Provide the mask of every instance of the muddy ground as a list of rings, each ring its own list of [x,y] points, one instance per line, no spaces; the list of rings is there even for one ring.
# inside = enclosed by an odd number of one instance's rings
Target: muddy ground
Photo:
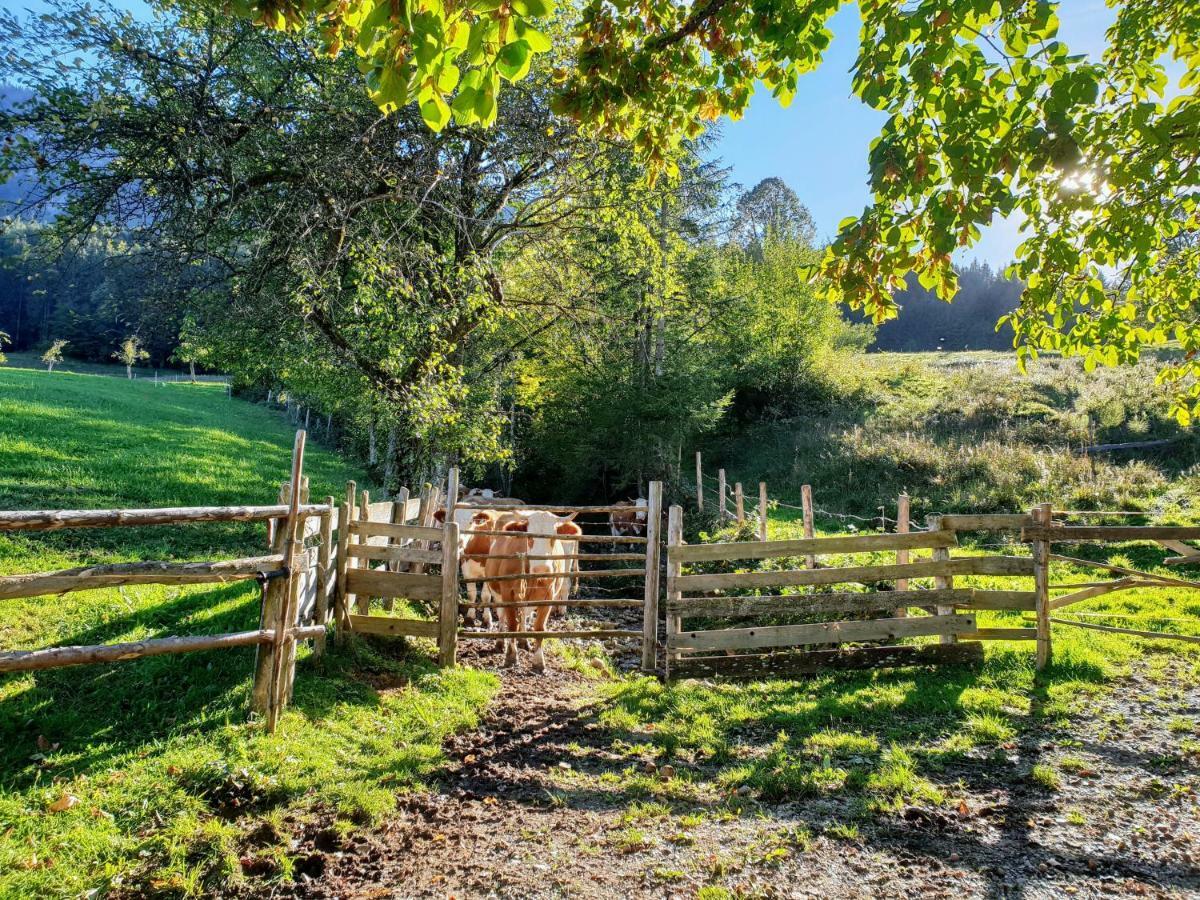
[[[1163,679],[1133,674],[1064,730],[1027,734],[1004,751],[970,755],[938,781],[960,784],[961,802],[948,808],[909,807],[864,822],[839,798],[767,805],[751,795],[702,797],[647,815],[627,789],[630,757],[612,752],[613,735],[598,722],[597,682],[552,659],[546,674],[502,669],[503,690],[478,730],[451,739],[446,748],[449,761],[436,792],[402,796],[396,815],[380,828],[343,840],[327,824],[310,827],[300,845],[297,881],[259,894],[311,898],[771,897],[1116,896],[1165,897],[1200,896],[1200,760],[1194,750],[1180,751],[1179,722],[1200,719],[1200,688],[1162,691]],[[1034,762],[1053,762],[1068,754],[1076,760],[1055,792],[1030,778]],[[649,744],[641,764],[648,775],[657,772]],[[473,664],[495,667],[500,659],[485,652]]]

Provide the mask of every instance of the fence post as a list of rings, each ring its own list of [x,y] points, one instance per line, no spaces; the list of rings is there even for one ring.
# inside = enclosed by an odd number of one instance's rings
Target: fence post
[[[271,703],[272,670],[275,656],[275,644],[260,644],[256,649],[255,670],[251,699],[252,710],[265,716],[269,714]],[[265,582],[262,588],[259,629],[271,629],[277,617],[281,594],[286,587],[286,579],[276,577]],[[285,529],[273,520],[268,520],[273,526],[270,553],[282,556],[287,550]],[[287,498],[281,496],[280,499],[286,502]]]
[[[739,526],[743,525],[745,520],[744,509],[744,496],[742,484],[739,482],[735,484],[735,501],[736,521]]]
[[[1049,609],[1049,583],[1050,541],[1033,541],[1031,548],[1034,561],[1035,604],[1036,624],[1036,671],[1043,671],[1051,661],[1052,654]],[[1032,510],[1032,516],[1035,526],[1046,528],[1050,527],[1052,518],[1052,504],[1044,503]]]
[[[803,534],[806,539],[814,539],[814,529],[812,491],[811,485],[804,484],[801,489],[803,520]],[[806,564],[810,570],[816,567],[815,555],[807,555]]]
[[[370,492],[365,490],[360,494],[359,505],[359,516],[362,521],[366,522],[370,521]],[[371,597],[367,595],[358,595],[356,599],[356,608],[359,615],[369,615]],[[370,537],[365,535],[361,538],[364,544],[370,544]],[[370,560],[365,559],[362,564],[366,568],[371,568]]]
[[[954,581],[953,576],[934,576],[934,589],[952,589]],[[951,557],[950,548],[940,547],[932,550],[931,558],[935,561],[948,561]],[[942,518],[938,516],[929,516],[927,519],[928,531],[934,531],[942,530]],[[936,605],[936,611],[938,615],[950,615],[955,613],[954,606]],[[957,635],[939,635],[939,644],[950,644],[957,643]]]
[[[332,540],[333,518],[335,514],[335,502],[333,496],[326,496],[325,503],[327,511],[321,523],[320,540],[317,565],[317,594],[315,612],[315,623],[323,626],[327,624],[329,611],[328,596],[330,579],[330,564],[332,556]],[[326,642],[326,634],[319,634],[314,641],[314,656],[319,657],[324,653]]]
[[[456,659],[459,602],[458,591],[459,545],[459,531],[458,524],[448,516],[443,530],[442,549],[442,582],[439,612],[439,666],[450,667],[455,665]]]
[[[294,653],[288,651],[295,645],[291,634],[300,580],[297,570],[303,541],[298,512],[302,489],[302,471],[306,432],[298,430],[295,437],[288,516],[282,530],[282,538],[287,548],[285,559],[288,572],[274,626],[275,633],[272,648],[272,681],[267,718],[267,732],[274,733],[280,715],[288,699],[288,690],[294,671]],[[290,659],[290,667],[284,664]]]
[[[668,606],[666,617],[666,650],[664,656],[664,678],[669,678],[671,661],[674,654],[671,648],[673,640],[680,630],[681,617],[671,611],[670,606],[673,601],[678,601],[682,594],[675,586],[675,581],[681,570],[681,564],[673,559],[669,548],[681,546],[683,542],[682,507],[673,504],[669,510],[667,537],[668,552],[666,570],[666,594]]]
[[[355,481],[347,481],[346,498],[342,508],[344,515],[344,534],[339,534],[339,544],[341,556],[339,575],[338,600],[343,613],[347,633],[351,630],[350,626],[354,597],[348,590],[348,571],[357,567],[357,559],[350,556],[349,548],[357,543],[356,537],[352,532],[352,525],[357,519],[357,487]]]
[[[718,518],[719,525],[723,525],[728,518],[727,503],[727,493],[726,474],[724,468],[718,470],[719,513]]]
[[[908,534],[910,530],[910,499],[906,492],[899,494],[897,505],[897,519],[896,532],[900,534]],[[901,565],[909,563],[909,550],[900,548],[896,553],[896,562]],[[897,591],[908,591],[909,583],[907,578],[896,579],[895,587]],[[907,616],[907,607],[900,607],[894,610],[894,617],[903,618]]]
[[[695,455],[696,477],[696,492],[698,512],[703,512],[704,500],[703,492],[704,490],[701,452],[697,450]]]
[[[768,510],[767,487],[765,482],[759,482],[759,539],[765,543],[768,539]]]
[[[646,672],[653,672],[656,666],[660,549],[659,545],[662,515],[662,481],[651,481],[649,486],[646,535],[647,541],[646,548],[642,668]]]

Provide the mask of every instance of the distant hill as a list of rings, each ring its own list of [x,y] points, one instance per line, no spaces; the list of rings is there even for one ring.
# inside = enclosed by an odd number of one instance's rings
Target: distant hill
[[[998,320],[1018,306],[1022,284],[1008,279],[985,263],[972,263],[960,272],[960,291],[952,303],[946,303],[919,285],[915,277],[909,277],[908,288],[895,296],[902,309],[899,317],[880,326],[872,349],[881,351],[982,350],[1003,350],[1013,348],[1013,331],[1007,325],[999,331],[995,330]]]

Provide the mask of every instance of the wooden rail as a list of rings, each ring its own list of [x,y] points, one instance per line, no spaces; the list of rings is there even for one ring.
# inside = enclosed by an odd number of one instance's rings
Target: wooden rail
[[[564,631],[491,631],[459,629],[456,634],[461,638],[502,639],[543,639],[548,638],[565,639],[570,638],[579,639],[642,638],[642,630],[620,629],[572,630]]]
[[[782,586],[825,585],[849,582],[867,583],[905,578],[956,575],[996,575],[1029,576],[1034,574],[1033,560],[1025,557],[991,556],[915,562],[909,564],[844,567],[809,570],[790,570],[744,573],[725,573],[679,576],[674,579],[674,586],[667,589],[706,591],[740,588],[752,588]]]
[[[646,569],[628,568],[626,569],[594,570],[575,570],[563,572],[537,573],[524,573],[466,578],[462,579],[462,583],[469,584],[524,580],[545,580],[585,578],[590,577],[596,578],[609,577],[643,577],[646,573]]]
[[[690,656],[671,661],[671,675],[676,678],[702,678],[719,677],[737,679],[765,679],[794,677],[824,673],[829,671],[870,669],[891,666],[912,666],[979,663],[983,657],[982,644],[973,641],[953,644],[902,645],[784,653],[700,656]]]
[[[461,532],[468,535],[477,535],[515,537],[535,539],[551,539],[563,542],[626,544],[647,544],[647,537],[602,535],[586,535],[534,533],[519,531],[504,531],[481,529],[466,529]]]
[[[1104,542],[1146,540],[1156,541],[1200,539],[1200,526],[1042,526],[1022,528],[1021,541],[1046,541],[1055,543],[1084,542]]]
[[[219,583],[260,578],[265,575],[280,573],[285,558],[281,553],[263,556],[216,562],[192,562],[178,563],[154,561],[88,566],[49,572],[14,575],[0,577],[0,599],[30,597],[133,584],[188,584]]]
[[[287,504],[266,506],[193,507],[139,509],[0,511],[0,531],[46,531],[70,528],[91,528],[236,521],[262,521],[286,517],[289,511]],[[298,514],[302,517],[328,515],[327,507],[317,504],[306,504],[299,507]]]
[[[440,541],[443,535],[443,529],[439,527],[431,527],[359,520],[354,520],[350,526],[351,533],[362,536],[432,541]]]
[[[703,631],[683,631],[673,638],[673,647],[690,650],[741,650],[837,642],[888,640],[905,637],[968,633],[977,630],[975,615],[930,616],[847,621],[800,625],[785,625]]]
[[[648,505],[619,506],[613,505],[573,506],[507,503],[469,503],[460,501],[455,504],[456,509],[491,511],[500,511],[570,513],[590,514],[595,513],[628,512],[645,512],[649,509]]]
[[[903,534],[879,534],[829,537],[778,541],[682,545],[669,546],[667,550],[670,559],[681,563],[746,559],[758,559],[793,556],[841,553],[856,553],[908,549],[925,549],[957,546],[957,539],[952,530]]]

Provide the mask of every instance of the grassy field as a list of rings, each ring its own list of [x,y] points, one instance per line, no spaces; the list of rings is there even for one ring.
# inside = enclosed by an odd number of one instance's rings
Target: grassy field
[[[342,828],[379,820],[392,807],[398,788],[419,783],[439,762],[443,735],[471,724],[496,687],[492,676],[467,670],[440,674],[425,651],[395,643],[374,647],[359,643],[318,663],[302,658],[296,678],[295,701],[274,737],[246,718],[254,649],[229,650],[0,677],[0,897],[70,897],[135,883],[166,894],[204,894],[253,874],[266,878],[288,877],[298,863],[289,852],[290,834],[319,808],[335,811]],[[54,372],[0,369],[0,509],[271,503],[288,472],[292,433],[278,414],[226,397],[222,387],[162,385]],[[170,635],[228,632],[257,627],[258,588],[244,583],[219,588],[142,586],[0,602],[0,649],[30,649],[62,643],[104,643]],[[262,552],[265,539],[262,525],[207,525],[0,535],[0,571],[7,574],[129,559],[208,559]],[[311,444],[306,463],[314,497],[342,493],[346,478],[364,479],[332,453]]]

